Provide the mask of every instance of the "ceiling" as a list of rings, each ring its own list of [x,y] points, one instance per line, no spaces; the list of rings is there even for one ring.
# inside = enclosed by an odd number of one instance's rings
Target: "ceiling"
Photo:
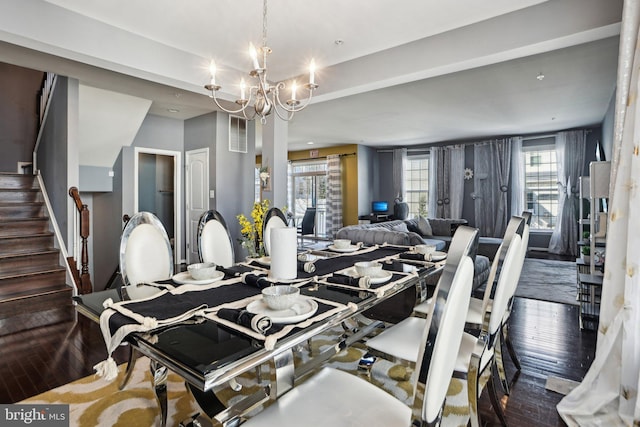
[[[268,62],[268,76],[273,82],[296,77],[303,79],[309,59],[314,58],[318,68],[316,79],[320,86],[307,109],[295,115],[288,128],[289,147],[293,150],[356,142],[377,147],[422,144],[497,136],[540,133],[601,123],[615,89],[622,0],[494,0],[482,3],[476,0],[370,0],[362,2],[340,0],[271,0],[268,5],[268,44],[273,50]],[[208,61],[215,59],[223,97],[231,102],[238,97],[237,82],[251,68],[247,53],[248,42],[261,45],[262,5],[261,0],[109,0],[4,0],[0,6],[0,60],[78,78],[83,86],[100,90],[83,90],[85,99],[104,90],[129,95],[142,111],[183,120],[215,110],[202,85],[208,82]],[[123,97],[109,97],[121,106]]]

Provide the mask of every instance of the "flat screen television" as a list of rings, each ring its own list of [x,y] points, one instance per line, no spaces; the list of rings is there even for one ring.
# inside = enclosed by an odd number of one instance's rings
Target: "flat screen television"
[[[386,201],[373,201],[371,207],[372,214],[383,214],[388,212],[388,202]]]

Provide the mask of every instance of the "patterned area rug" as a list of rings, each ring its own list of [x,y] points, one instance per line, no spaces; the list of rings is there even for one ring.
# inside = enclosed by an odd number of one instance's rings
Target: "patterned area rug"
[[[521,276],[516,291],[515,296],[527,298],[573,305],[579,304],[576,299],[577,293],[577,270],[575,262],[525,258]]]
[[[144,426],[159,425],[160,419],[158,408],[151,384],[151,377],[148,358],[141,357],[137,362],[130,381],[123,391],[119,391],[117,385],[123,374],[123,366],[119,367],[121,372],[117,380],[108,382],[96,376],[90,376],[57,388],[25,400],[23,404],[57,403],[70,404],[70,425],[76,427],[129,426]],[[407,368],[379,359],[373,366],[371,373],[371,382],[390,393],[400,400],[409,405],[411,401],[412,386],[409,380],[411,373]],[[200,411],[178,375],[170,373],[168,383],[168,424],[177,426],[179,422]],[[468,413],[466,381],[453,379],[449,388],[442,426],[467,426]],[[358,343],[334,356],[329,362],[330,366],[346,371],[366,379],[367,375],[357,369],[358,362],[366,350],[364,343]],[[226,387],[215,392],[223,402],[231,402],[242,398],[243,393],[255,392],[257,386],[254,375],[250,373],[242,376],[237,381],[244,386],[239,394]],[[327,335],[313,339],[311,351],[316,352],[334,344],[336,340],[330,335],[338,335],[344,331],[340,328],[336,328]],[[302,360],[309,358],[308,353],[306,349],[295,355]]]

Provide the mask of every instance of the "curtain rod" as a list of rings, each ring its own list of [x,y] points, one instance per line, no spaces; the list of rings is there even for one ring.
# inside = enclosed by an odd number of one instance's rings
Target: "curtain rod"
[[[309,160],[326,159],[329,155],[325,156],[322,156],[306,158],[291,160],[288,161],[290,162],[305,161]],[[357,153],[353,152],[355,153],[352,153],[338,154],[339,157],[343,157],[356,155]]]

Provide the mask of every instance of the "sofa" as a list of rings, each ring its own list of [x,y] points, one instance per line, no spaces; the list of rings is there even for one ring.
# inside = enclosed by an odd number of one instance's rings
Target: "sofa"
[[[443,251],[447,250],[457,227],[461,225],[467,225],[469,221],[462,219],[436,218],[415,218],[404,220],[397,220],[375,223],[352,225],[341,228],[336,234],[335,239],[348,239],[354,242],[361,242],[367,244],[381,244],[385,243],[397,245],[410,246],[421,244],[430,244],[436,246],[436,250]],[[489,274],[490,263],[502,240],[495,238],[480,237],[478,252],[476,257],[473,288],[476,289],[486,282]],[[435,285],[440,276],[431,274],[427,283]]]

